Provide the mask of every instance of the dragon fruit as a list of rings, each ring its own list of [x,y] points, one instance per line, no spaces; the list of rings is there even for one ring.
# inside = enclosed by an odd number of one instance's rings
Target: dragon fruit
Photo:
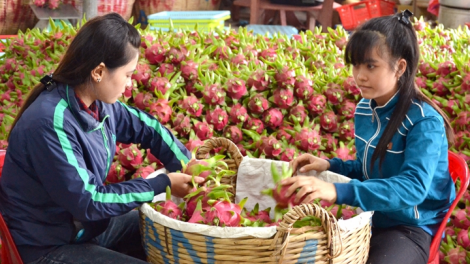
[[[269,196],[273,197],[277,204],[276,207],[281,208],[287,208],[290,206],[294,206],[299,204],[295,202],[295,193],[290,196],[286,196],[286,193],[290,186],[291,185],[280,185],[281,180],[291,177],[293,172],[291,167],[285,164],[282,165],[282,170],[280,174],[274,162],[271,162],[271,171],[275,187],[272,189],[263,190],[262,193]]]
[[[106,178],[106,183],[110,184],[115,183],[117,183],[125,181],[125,176],[128,171],[128,170],[123,167],[118,163],[120,162],[113,162],[111,166],[110,167],[108,174]]]
[[[264,59],[268,61],[275,61],[277,59],[278,55],[275,49],[271,48],[267,48],[263,50],[259,53],[259,57]]]
[[[436,72],[437,75],[444,77],[452,73],[457,71],[456,65],[452,62],[450,61],[447,61],[440,63]]]
[[[60,0],[48,0],[48,8],[53,10],[58,9],[60,4]]]
[[[264,123],[259,119],[250,117],[247,121],[243,126],[246,129],[254,131],[259,134],[261,134],[264,129]]]
[[[236,125],[239,124],[243,124],[248,120],[248,116],[247,111],[245,107],[239,103],[237,103],[231,107],[229,113],[229,121]]]
[[[356,107],[356,104],[352,101],[347,99],[342,102],[341,106],[338,111],[338,115],[347,119],[353,119]]]
[[[300,104],[297,105],[293,107],[289,110],[289,115],[288,119],[292,121],[293,123],[294,117],[299,123],[303,123],[304,122],[307,115],[307,111],[303,104],[301,100]]]
[[[164,76],[162,77],[168,76],[174,73],[175,71],[175,69],[173,65],[174,64],[162,63],[158,69],[158,73],[160,73],[160,76]]]
[[[158,65],[162,63],[166,60],[167,52],[168,52],[167,47],[167,45],[163,45],[159,43],[155,43],[148,47],[145,51],[145,57],[149,62],[150,64],[154,65]]]
[[[313,82],[311,78],[308,78],[304,75],[300,75],[296,77],[294,85],[295,96],[302,100],[309,100],[313,94],[314,93],[313,86]]]
[[[187,60],[189,61],[185,61],[181,62],[181,75],[184,79],[189,80],[194,80],[198,79],[198,67],[199,67],[197,63],[191,60]]]
[[[226,93],[224,89],[218,84],[213,84],[206,87],[203,91],[203,97],[206,103],[213,106],[217,106],[222,105],[225,103],[225,99]]]
[[[339,131],[339,136],[340,140],[347,142],[355,138],[354,132],[355,132],[354,126],[354,122],[350,120],[345,120],[340,124]]]
[[[155,168],[153,166],[149,165],[145,166],[143,166],[138,168],[131,177],[132,179],[141,178],[146,179],[151,173],[155,172]]]
[[[121,149],[119,153],[118,154],[118,160],[123,167],[127,169],[132,170],[136,169],[140,167],[143,161],[143,151],[138,149],[136,145],[132,144],[130,147]]]
[[[354,160],[355,156],[354,154],[355,152],[352,146],[354,143],[354,141],[352,141],[347,145],[343,145],[345,144],[341,141],[339,142],[340,146],[337,150],[332,153],[333,155],[334,156],[341,159],[345,161],[348,160]]]
[[[293,129],[294,128],[289,125],[286,125],[285,123],[279,127],[277,131],[276,138],[279,140],[284,140],[288,142],[290,141],[292,137],[291,134],[288,133],[288,131],[292,131]]]
[[[178,47],[171,47],[168,53],[168,59],[170,60],[172,64],[178,65],[184,60],[185,60],[187,52],[186,48],[182,47],[176,48]]]
[[[428,62],[421,62],[418,67],[421,74],[425,76],[431,76],[436,73],[437,70],[433,67],[435,65],[432,65]]]
[[[333,104],[334,105],[339,105],[343,100],[344,96],[344,92],[340,87],[338,84],[330,83],[328,87],[325,92],[325,95],[329,103]]]
[[[314,94],[308,102],[307,107],[307,108],[313,116],[316,116],[322,114],[325,109],[327,103],[327,99],[324,95],[320,94]]]
[[[39,7],[44,7],[46,4],[46,0],[34,0],[33,4],[34,2],[34,6],[35,5]]]
[[[154,208],[159,212],[164,215],[174,219],[178,219],[178,220],[183,218],[182,208],[184,205],[184,203],[179,206],[174,203],[171,199],[171,190],[169,186],[167,186],[166,191],[166,200],[163,202],[159,202],[155,203]]]
[[[249,99],[248,104],[248,109],[254,114],[261,114],[269,108],[269,103],[268,101],[263,94],[256,94]]]
[[[145,63],[139,62],[136,67],[136,71],[132,74],[132,79],[136,80],[136,81],[139,86],[146,87],[150,78],[151,71],[149,65]]]
[[[274,129],[280,126],[283,122],[283,115],[281,111],[279,109],[275,108],[270,108],[270,109],[264,112],[263,115],[263,120],[267,127]]]
[[[206,119],[207,123],[214,125],[214,128],[219,131],[222,131],[227,124],[228,122],[228,115],[226,111],[218,106],[213,110],[211,111],[208,110],[206,113]]]
[[[237,100],[242,98],[247,92],[246,85],[245,87],[245,83],[242,79],[236,78],[232,78],[227,81],[227,92],[230,97]]]
[[[323,113],[320,117],[320,124],[322,128],[323,129],[328,132],[334,133],[335,132],[338,130],[338,118],[334,112],[330,110]]]
[[[202,140],[206,140],[209,139],[213,137],[213,125],[209,124],[205,121],[199,122],[196,121],[196,122],[194,126],[194,130],[196,134],[197,137]]]
[[[291,107],[294,103],[294,95],[292,89],[287,89],[279,88],[274,91],[273,95],[272,102],[280,108],[283,109],[287,109]]]
[[[155,170],[159,169],[163,167],[164,167],[162,162],[151,153],[150,149],[147,149],[146,152],[146,156],[144,162],[147,164],[155,164],[156,166]]]
[[[155,100],[151,93],[147,92],[139,92],[135,94],[134,99],[134,103],[136,107],[140,109],[145,111],[147,107],[149,107],[152,102],[155,101]]]
[[[243,138],[243,135],[241,130],[239,127],[235,126],[231,125],[233,126],[226,126],[223,132],[224,137],[231,140],[233,143],[237,144],[241,142]]]
[[[271,79],[269,77],[266,72],[262,69],[257,69],[257,70],[253,72],[250,76],[247,81],[247,86],[261,92],[262,91],[266,90],[270,84]]]
[[[173,120],[173,127],[180,137],[185,137],[190,134],[191,128],[191,122],[190,118],[182,113],[178,113],[174,119]]]
[[[248,65],[248,61],[246,59],[244,54],[243,53],[239,53],[231,58],[231,60],[230,60],[233,65],[238,65],[236,66],[244,65]]]
[[[171,120],[171,116],[173,111],[169,104],[169,102],[165,99],[158,99],[157,101],[150,104],[149,109],[149,113],[157,118],[161,124],[166,124]]]
[[[322,138],[323,138],[326,140],[322,142],[322,146],[323,146],[325,150],[323,151],[327,152],[331,152],[334,151],[338,143],[338,139],[331,133],[324,133],[323,135],[322,133]]]
[[[278,69],[275,74],[274,77],[277,83],[280,88],[288,88],[293,87],[296,79],[296,74],[294,70],[293,70],[288,66],[282,66],[284,67]]]
[[[150,80],[149,91],[155,93],[158,91],[162,94],[165,95],[170,88],[171,88],[171,84],[167,78],[165,77],[155,77]]]
[[[200,101],[196,96],[192,95],[188,96],[185,96],[184,99],[179,101],[179,103],[184,110],[188,112],[191,116],[197,117],[201,116],[203,110],[203,106],[200,102]]]

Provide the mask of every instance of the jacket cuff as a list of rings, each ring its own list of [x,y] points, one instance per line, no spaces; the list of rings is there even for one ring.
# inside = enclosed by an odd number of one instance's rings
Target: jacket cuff
[[[335,203],[337,204],[341,204],[352,205],[354,201],[354,188],[352,184],[346,183],[334,183],[335,189],[336,187],[337,198]]]
[[[340,173],[341,169],[341,165],[343,161],[341,159],[337,158],[334,158],[332,159],[327,160],[330,164],[329,172],[330,171],[337,173]]]
[[[171,182],[168,175],[163,173],[153,178],[147,179],[147,182],[150,184],[154,191],[154,195],[158,195],[158,194],[166,192],[166,187],[169,186],[170,186],[171,189]]]

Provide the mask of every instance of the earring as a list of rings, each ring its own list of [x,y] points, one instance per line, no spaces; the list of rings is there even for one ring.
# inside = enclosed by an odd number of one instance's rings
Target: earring
[[[101,80],[101,78],[97,78],[97,79],[98,84]]]

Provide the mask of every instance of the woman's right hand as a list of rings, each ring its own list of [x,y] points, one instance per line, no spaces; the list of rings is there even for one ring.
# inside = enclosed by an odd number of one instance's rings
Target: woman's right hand
[[[317,157],[310,154],[303,154],[301,155],[290,162],[290,166],[293,170],[293,175],[297,175],[297,170],[298,168],[300,173],[305,173],[309,171],[314,170],[318,172],[322,172],[329,169],[330,167],[330,163],[326,160]]]
[[[177,197],[182,198],[188,194],[193,190],[192,181],[191,182],[192,177],[190,175],[182,173],[168,173],[168,176],[171,182],[171,194]],[[204,182],[204,178],[195,176],[194,180],[196,184],[200,184]]]

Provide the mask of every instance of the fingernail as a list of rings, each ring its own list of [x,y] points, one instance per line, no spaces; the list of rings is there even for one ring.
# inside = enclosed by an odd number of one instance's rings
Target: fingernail
[[[303,168],[302,168],[298,171],[303,172],[306,170]]]

